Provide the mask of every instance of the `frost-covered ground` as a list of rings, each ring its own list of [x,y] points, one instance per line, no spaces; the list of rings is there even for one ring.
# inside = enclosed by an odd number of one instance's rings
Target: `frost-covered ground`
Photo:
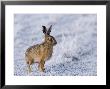
[[[14,75],[17,76],[28,76],[26,75],[37,76],[42,76],[40,75],[47,76],[96,76],[97,74],[97,15],[95,14],[15,14],[14,17]],[[43,73],[39,72],[38,69],[38,64],[36,63],[32,65],[32,72],[29,74],[28,74],[27,70],[27,66],[25,60],[25,56],[24,54],[27,48],[32,45],[41,43],[43,41],[43,37],[44,35],[42,32],[42,25],[44,25],[48,27],[51,25],[53,25],[51,35],[55,37],[57,41],[57,45],[55,47],[54,45],[53,55],[50,60],[46,61],[45,68],[45,72]]]

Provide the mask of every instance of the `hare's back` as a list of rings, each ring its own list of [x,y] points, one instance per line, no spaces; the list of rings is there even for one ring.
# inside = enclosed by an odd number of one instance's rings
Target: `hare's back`
[[[37,51],[39,48],[39,44],[35,44],[37,45],[30,46],[26,51],[26,53],[31,53],[29,52]]]

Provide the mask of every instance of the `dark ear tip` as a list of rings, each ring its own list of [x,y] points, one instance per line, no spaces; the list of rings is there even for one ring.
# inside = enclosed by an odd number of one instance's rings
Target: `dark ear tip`
[[[44,27],[46,26],[41,26]]]

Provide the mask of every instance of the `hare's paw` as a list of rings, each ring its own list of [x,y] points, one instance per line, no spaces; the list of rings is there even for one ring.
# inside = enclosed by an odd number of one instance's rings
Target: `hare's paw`
[[[41,69],[38,71],[43,72],[45,71],[45,69]]]
[[[38,69],[40,72],[44,72],[45,70],[46,69],[39,66]]]

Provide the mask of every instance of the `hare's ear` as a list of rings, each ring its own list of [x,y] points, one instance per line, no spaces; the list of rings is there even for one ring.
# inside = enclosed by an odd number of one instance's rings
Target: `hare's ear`
[[[45,26],[41,26],[43,27],[43,30],[42,30],[45,35],[47,32],[47,30]]]
[[[49,36],[52,28],[52,25],[51,25],[47,32],[47,33]]]

